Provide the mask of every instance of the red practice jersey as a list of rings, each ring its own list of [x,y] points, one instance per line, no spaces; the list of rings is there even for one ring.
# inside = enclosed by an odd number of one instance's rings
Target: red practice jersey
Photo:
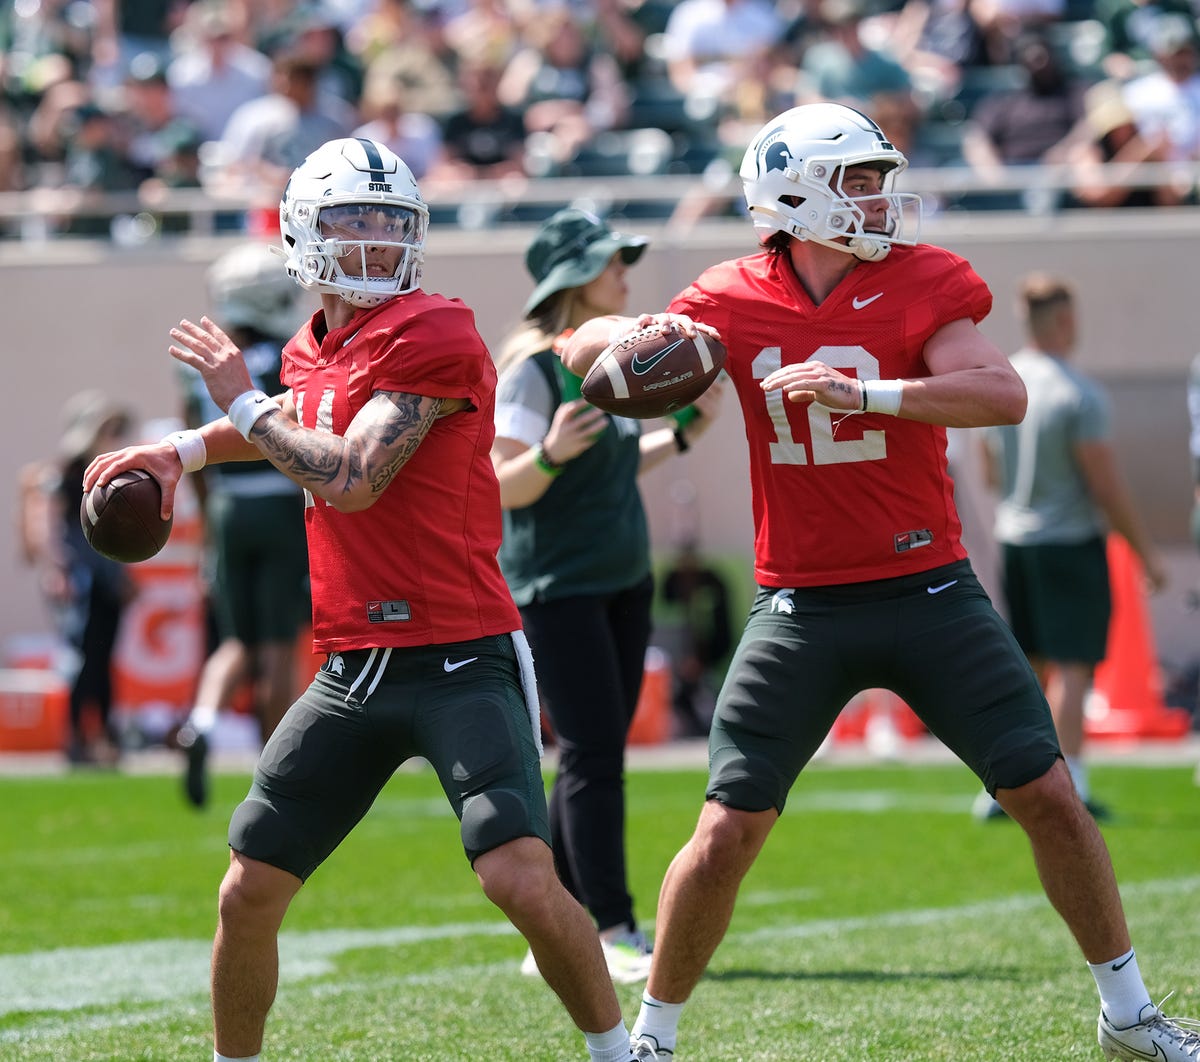
[[[884,261],[856,266],[820,306],[814,304],[784,258],[766,252],[714,265],[673,301],[669,310],[718,328],[729,353],[726,366],[742,405],[750,458],[757,581],[769,588],[832,585],[902,576],[965,558],[946,458],[946,429],[882,414],[844,414],[820,405],[787,402],[782,391],[762,392],[760,381],[781,366],[815,359],[861,380],[929,377],[922,353],[926,340],[943,325],[959,319],[983,320],[991,308],[991,292],[963,258],[924,244],[916,247],[894,246]]]
[[[415,452],[371,508],[346,514],[309,495],[306,513],[313,603],[314,650],[318,652],[445,643],[517,630],[521,622],[495,558],[502,534],[499,489],[490,456],[494,432],[495,367],[468,308],[459,301],[418,290],[357,314],[349,324],[317,341],[310,321],[284,349],[282,381],[292,390],[303,426],[343,436],[356,413],[379,390],[470,401],[472,407],[437,420]]]

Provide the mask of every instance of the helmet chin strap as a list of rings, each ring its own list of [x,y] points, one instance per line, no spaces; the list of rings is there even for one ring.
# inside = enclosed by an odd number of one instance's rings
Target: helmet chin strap
[[[884,240],[874,239],[867,236],[855,236],[845,242],[819,237],[806,230],[802,230],[803,234],[791,233],[798,239],[811,241],[841,252],[853,255],[862,261],[877,262],[886,258],[891,249],[891,244]]]

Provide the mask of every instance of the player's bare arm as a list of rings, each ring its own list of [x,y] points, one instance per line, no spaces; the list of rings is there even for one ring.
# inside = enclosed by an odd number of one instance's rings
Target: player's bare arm
[[[610,344],[614,337],[636,330],[656,326],[661,327],[665,333],[675,331],[692,339],[701,333],[719,341],[721,337],[718,330],[681,314],[659,313],[655,314],[642,314],[636,317],[608,315],[590,320],[578,328],[565,344],[561,356],[565,367],[577,376],[585,376],[597,358]]]
[[[391,391],[376,391],[354,418],[344,436],[305,428],[280,413],[268,413],[255,424],[249,436],[263,456],[293,480],[340,511],[353,512],[368,508],[407,462],[448,404],[460,409],[464,402]]]
[[[1019,422],[1025,414],[1026,396],[1024,385],[1004,354],[966,318],[945,324],[925,343],[924,356],[930,377],[888,382],[900,385],[899,407],[894,415],[916,421],[954,427],[975,427]],[[763,391],[783,390],[791,402],[816,402],[831,409],[864,410],[863,382],[817,360],[783,366],[762,380]]]

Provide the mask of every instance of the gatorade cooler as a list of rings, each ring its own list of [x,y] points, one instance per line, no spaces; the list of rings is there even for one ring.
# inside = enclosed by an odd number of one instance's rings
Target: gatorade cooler
[[[0,669],[0,752],[59,751],[65,746],[68,714],[69,690],[63,679],[52,672],[20,668],[16,669]]]

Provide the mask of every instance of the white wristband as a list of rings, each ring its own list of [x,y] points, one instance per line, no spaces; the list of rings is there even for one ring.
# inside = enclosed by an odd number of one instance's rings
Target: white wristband
[[[260,417],[273,410],[281,410],[279,403],[262,391],[252,390],[238,395],[230,405],[227,415],[229,419],[245,439],[249,440],[251,429]]]
[[[177,452],[181,463],[183,472],[188,473],[196,472],[204,468],[207,458],[206,444],[199,430],[189,429],[174,432],[166,436],[163,441],[171,443]]]
[[[866,380],[861,382],[863,401],[863,412],[881,413],[896,416],[900,410],[903,387],[903,380]]]

